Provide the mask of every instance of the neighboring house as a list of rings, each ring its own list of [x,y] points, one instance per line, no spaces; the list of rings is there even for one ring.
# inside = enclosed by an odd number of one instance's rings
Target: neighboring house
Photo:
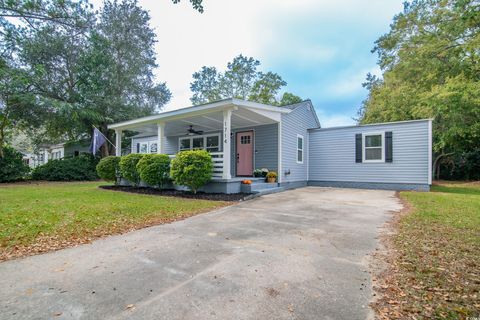
[[[213,181],[205,187],[204,191],[231,193],[240,192],[242,179],[251,177],[255,168],[265,168],[278,172],[278,186],[286,188],[299,187],[309,185],[428,191],[431,183],[431,120],[420,120],[331,128],[321,128],[315,109],[309,100],[297,104],[280,107],[267,105],[236,99],[228,99],[220,101],[176,110],[110,125],[116,131],[116,145],[121,146],[122,131],[133,131],[139,133],[131,138],[131,153],[161,153],[173,155],[182,150],[205,149],[211,153],[214,163]]]
[[[85,140],[81,140],[83,141],[54,144],[44,144],[39,146],[36,152],[32,153],[28,152],[23,152],[23,159],[24,163],[28,165],[32,168],[45,164],[51,160],[55,160],[62,159],[66,157],[74,157],[79,155],[83,153],[90,153],[89,148],[89,142]]]

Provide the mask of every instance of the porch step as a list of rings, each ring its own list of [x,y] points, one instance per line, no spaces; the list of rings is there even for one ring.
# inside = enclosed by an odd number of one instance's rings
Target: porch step
[[[263,180],[256,180],[252,181],[252,184],[248,185],[242,184],[241,187],[242,192],[247,193],[254,193],[262,191],[267,190],[273,189],[278,187],[278,183],[268,183]]]
[[[278,187],[278,183],[257,182],[256,182],[253,182],[251,185],[251,191],[257,191],[266,189],[270,189]]]
[[[262,196],[262,195],[266,195],[281,192],[287,190],[283,187],[275,187],[273,188],[264,189],[257,191],[256,191],[251,194],[244,199],[247,200]]]

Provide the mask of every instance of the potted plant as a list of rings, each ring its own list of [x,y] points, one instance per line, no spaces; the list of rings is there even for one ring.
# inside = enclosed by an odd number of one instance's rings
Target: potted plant
[[[275,183],[277,178],[277,173],[272,171],[271,171],[266,174],[266,178],[268,183]]]
[[[266,168],[263,168],[261,169],[262,177],[266,177],[269,172],[270,171]]]
[[[253,172],[254,177],[263,177],[263,174],[261,169],[255,169]]]

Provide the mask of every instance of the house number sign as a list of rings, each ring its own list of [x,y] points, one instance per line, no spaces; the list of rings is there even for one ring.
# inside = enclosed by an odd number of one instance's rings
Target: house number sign
[[[223,129],[224,137],[224,144],[227,144],[227,136],[228,132],[227,131],[228,127],[227,125],[227,121],[224,121],[224,131]]]

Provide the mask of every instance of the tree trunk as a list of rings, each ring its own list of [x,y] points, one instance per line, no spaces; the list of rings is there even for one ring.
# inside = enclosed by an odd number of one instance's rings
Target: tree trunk
[[[436,180],[439,180],[440,176],[440,159],[450,155],[452,155],[455,153],[451,152],[453,153],[449,153],[445,154],[443,153],[437,156],[434,161],[433,164],[433,174],[432,172],[433,177],[436,177]]]
[[[6,116],[0,124],[0,158],[3,158],[4,156],[5,135],[5,129],[7,121],[6,120]]]

